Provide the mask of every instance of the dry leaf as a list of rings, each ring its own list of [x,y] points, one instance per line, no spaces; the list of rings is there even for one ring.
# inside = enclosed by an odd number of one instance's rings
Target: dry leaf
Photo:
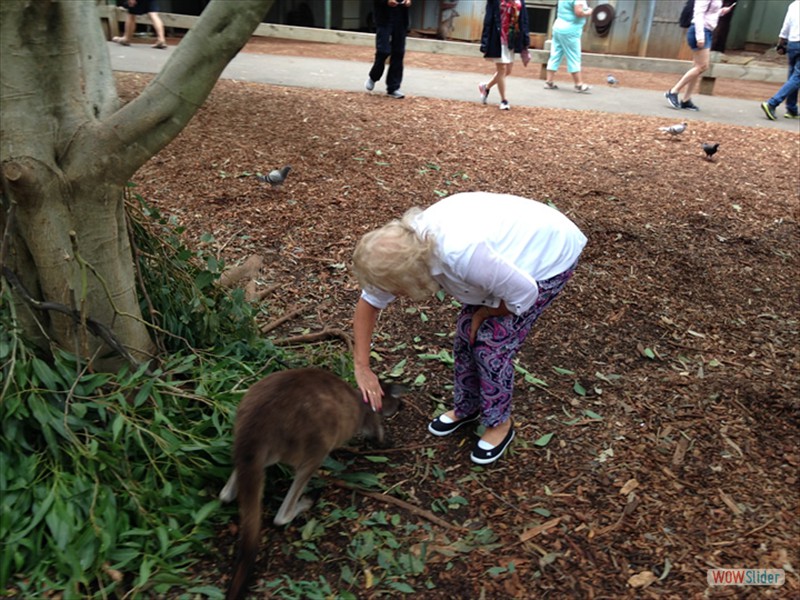
[[[621,489],[620,494],[626,495],[640,486],[639,482],[634,478],[627,481]]]
[[[525,542],[529,540],[543,532],[556,526],[561,521],[561,517],[559,517],[548,521],[539,525],[529,529],[520,534],[520,541]]]
[[[724,490],[718,489],[719,493],[722,500],[732,511],[736,515],[742,515],[743,511],[733,499],[732,497],[723,491]]]
[[[657,581],[657,577],[650,571],[643,571],[629,578],[628,583],[631,587],[638,588],[643,588],[647,587],[656,581]]]
[[[118,570],[111,568],[108,564],[104,564],[103,569],[104,571],[114,582],[119,583],[123,581],[124,577],[123,573]]]
[[[677,446],[674,453],[672,461],[673,466],[679,466],[683,463],[685,455],[689,445],[689,440],[685,437],[681,436],[678,441]]]

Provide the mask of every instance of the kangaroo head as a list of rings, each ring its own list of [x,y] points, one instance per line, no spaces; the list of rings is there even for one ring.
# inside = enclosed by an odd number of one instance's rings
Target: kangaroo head
[[[397,413],[401,408],[401,397],[407,390],[404,386],[382,382],[380,383],[384,393],[381,411],[376,413],[369,410],[365,410],[364,420],[361,432],[364,437],[375,441],[379,445],[385,445],[385,433],[382,421],[384,417],[390,417]]]
[[[384,393],[381,413],[383,417],[390,417],[397,413],[401,408],[402,404],[401,400],[402,396],[408,391],[404,386],[397,384],[381,382],[381,387]]]

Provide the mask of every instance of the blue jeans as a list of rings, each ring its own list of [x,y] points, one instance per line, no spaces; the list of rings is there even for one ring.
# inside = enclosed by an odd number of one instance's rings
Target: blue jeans
[[[800,42],[789,42],[787,46],[787,53],[789,72],[788,79],[775,95],[767,102],[771,108],[775,108],[785,101],[787,112],[797,116],[798,112],[798,91],[800,88]]]

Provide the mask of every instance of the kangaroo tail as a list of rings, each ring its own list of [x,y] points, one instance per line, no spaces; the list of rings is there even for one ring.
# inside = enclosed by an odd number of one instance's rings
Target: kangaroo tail
[[[258,552],[261,527],[262,499],[264,479],[264,469],[251,455],[245,464],[236,463],[238,486],[238,497],[240,521],[239,547],[235,561],[232,579],[225,600],[243,600],[247,592],[248,584]]]

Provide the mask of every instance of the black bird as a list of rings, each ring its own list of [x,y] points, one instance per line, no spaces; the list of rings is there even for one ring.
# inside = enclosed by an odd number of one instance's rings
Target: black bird
[[[291,165],[287,165],[279,169],[275,169],[269,172],[266,176],[260,175],[256,175],[256,178],[263,183],[268,183],[273,187],[279,187],[285,180],[291,169]]]
[[[713,155],[717,152],[720,145],[719,143],[714,143],[714,144],[702,142],[702,148],[706,156],[706,160],[712,160]]]

